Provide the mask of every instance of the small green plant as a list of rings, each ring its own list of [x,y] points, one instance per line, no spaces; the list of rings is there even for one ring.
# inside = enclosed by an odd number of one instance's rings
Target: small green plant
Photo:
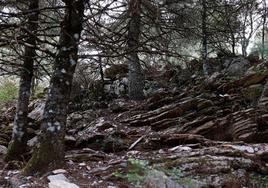
[[[182,177],[182,173],[180,169],[176,168],[172,167],[174,168],[169,169],[165,169],[164,172],[175,180],[180,180]]]
[[[176,181],[180,181],[181,179],[182,177],[183,179],[183,174],[180,169],[174,167],[172,168],[165,168],[162,166],[155,165],[157,166],[153,167],[157,170],[161,171],[163,172],[173,180]]]
[[[251,180],[253,185],[251,186],[258,188],[256,187],[261,188],[266,188],[266,187],[268,183],[268,176],[266,175],[261,175],[256,173],[252,173],[251,175],[250,173],[250,178]]]
[[[192,180],[194,179],[190,176],[185,177],[182,171],[179,169],[175,167],[170,168],[166,168],[160,165],[153,166],[155,167],[153,168],[157,170],[163,172],[172,180],[178,183],[179,184],[183,185],[187,185],[187,187],[192,188],[190,187],[193,187],[191,186],[197,184]],[[192,186],[195,187],[197,186]]]
[[[141,188],[143,187],[142,184],[148,170],[147,168],[149,168],[148,165],[149,162],[145,160],[129,159],[128,158],[127,165],[127,170],[125,173],[119,172],[117,171],[112,174],[116,177],[125,179],[132,185],[136,188]]]
[[[10,102],[16,98],[17,96],[18,89],[17,88],[15,83],[10,80],[5,80],[0,86],[0,103],[6,103]]]
[[[179,184],[186,185],[190,188],[191,187],[195,187],[197,186],[193,186],[196,184],[191,177],[184,177],[184,176],[181,170],[177,168],[171,168],[169,169],[165,168],[161,165],[152,165],[150,166],[148,161],[146,160],[128,159],[126,163],[125,164],[120,166],[113,174],[113,176],[127,181],[129,184],[135,188],[144,188],[148,179],[151,180],[155,181],[156,183],[161,182],[166,182],[167,178]]]

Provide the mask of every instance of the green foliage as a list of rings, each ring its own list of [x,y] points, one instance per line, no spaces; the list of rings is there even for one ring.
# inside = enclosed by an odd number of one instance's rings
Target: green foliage
[[[172,168],[165,168],[162,166],[156,166],[155,169],[156,169],[163,172],[169,177],[173,180],[177,182],[181,182],[182,178],[187,181],[191,181],[191,179],[189,178],[185,179],[183,175],[183,174],[180,169],[174,167]]]
[[[262,54],[262,52],[265,58],[268,57],[268,47],[267,43],[268,37],[268,28],[266,28],[265,31],[265,38],[264,47],[262,44],[262,31],[257,32],[255,37],[254,39],[253,46],[251,50],[251,55],[252,53],[258,55],[260,58]]]
[[[169,178],[178,183],[178,184],[187,185],[188,188],[195,187],[196,183],[195,180],[194,182],[191,176],[185,177],[185,176],[181,170],[175,167],[170,168],[166,168],[160,165],[161,166],[157,165],[154,168],[157,170],[164,172]]]
[[[125,173],[119,172],[117,171],[113,173],[114,176],[120,178],[125,179],[132,185],[136,188],[141,188],[143,187],[142,184],[147,172],[148,172],[149,166],[148,167],[149,162],[146,160],[128,159],[127,164],[127,172]]]
[[[137,188],[143,188],[145,180],[153,175],[153,177],[157,177],[159,176],[154,176],[155,172],[163,172],[166,176],[162,177],[164,178],[167,177],[181,185],[187,185],[187,187],[192,188],[190,187],[195,187],[196,182],[190,177],[185,177],[180,169],[173,167],[175,168],[166,168],[161,165],[156,165],[150,166],[148,161],[146,160],[128,159],[127,163],[126,161],[126,166],[122,167],[113,173],[113,176],[125,180],[134,187]]]
[[[264,49],[262,46],[260,42],[255,42],[255,44],[251,50],[252,51],[251,53],[257,54],[260,58],[262,53],[263,53],[265,58],[266,57],[268,56],[268,47],[265,43]]]
[[[258,188],[264,187],[262,188],[266,187],[266,186],[268,182],[268,175],[261,175],[256,173],[252,173],[251,175],[250,173],[250,178],[253,184],[253,187],[260,187]]]
[[[10,102],[16,98],[17,96],[18,88],[17,88],[15,83],[10,80],[5,80],[0,86],[0,104],[2,103],[6,103]]]
[[[166,174],[172,178],[172,179],[177,181],[181,179],[183,177],[182,173],[180,169],[176,168],[172,167],[174,168],[168,169],[160,169]]]

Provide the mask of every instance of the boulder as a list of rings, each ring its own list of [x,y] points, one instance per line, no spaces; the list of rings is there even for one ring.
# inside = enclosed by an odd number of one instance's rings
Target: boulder
[[[246,87],[251,85],[258,84],[265,80],[266,77],[267,79],[268,74],[268,70],[264,70],[263,72],[258,72],[251,74],[248,75],[244,77],[240,80],[239,79],[239,84],[242,86]]]
[[[5,155],[7,152],[7,147],[6,147],[2,145],[0,145],[0,155]]]
[[[231,76],[243,76],[244,74],[247,70],[250,65],[250,61],[245,58],[241,57],[233,57],[235,58],[226,59],[224,63],[223,64],[224,69],[223,72]]]
[[[50,182],[60,180],[65,181],[69,181],[64,174],[58,174],[54,175],[49,175],[47,178]]]
[[[206,63],[208,74],[211,75],[216,72],[223,73],[221,74],[232,76],[238,77],[237,76],[242,77],[250,65],[250,62],[246,59],[242,57],[224,56],[223,57],[213,58],[211,58],[207,59],[207,63]]]
[[[163,169],[175,169],[179,170],[180,174],[176,176],[178,176],[179,181],[185,177],[191,177],[191,179],[199,181],[208,187],[251,187],[250,185],[254,182],[254,178],[250,177],[251,174],[257,171],[259,172],[254,175],[259,178],[263,172],[265,175],[268,171],[267,165],[264,165],[265,161],[260,160],[257,153],[261,150],[262,154],[266,149],[267,151],[266,145],[258,144],[249,146],[244,144],[238,145],[234,145],[230,143],[221,143],[211,142],[209,146],[201,147],[199,148],[181,152],[174,153],[173,156],[160,159],[164,162],[161,165]],[[265,187],[265,182],[259,185],[258,187]]]
[[[74,112],[68,115],[67,120],[67,126],[68,130],[67,132],[71,133],[81,131],[79,130],[83,129],[89,124],[98,118],[100,114],[99,113],[98,111],[90,109],[91,110],[80,111]]]
[[[29,111],[28,117],[36,121],[40,121],[42,119],[45,106],[45,102],[41,100],[42,101],[38,100],[36,101],[34,101],[29,105],[34,107],[33,108],[33,109],[30,113]]]
[[[48,185],[49,188],[78,188],[80,187],[73,183],[70,183],[69,181],[64,174],[58,174],[54,175],[51,175],[46,178],[50,181]]]
[[[115,151],[119,151],[127,148],[127,144],[125,143],[123,138],[126,136],[125,133],[120,131],[114,123],[101,117],[96,120],[86,125],[86,127],[81,131],[77,132],[76,137],[76,146],[79,147],[89,147],[93,149],[107,151],[105,152]]]
[[[57,180],[50,182],[48,185],[49,188],[79,188],[79,186],[75,185],[77,184],[67,182],[62,180]]]

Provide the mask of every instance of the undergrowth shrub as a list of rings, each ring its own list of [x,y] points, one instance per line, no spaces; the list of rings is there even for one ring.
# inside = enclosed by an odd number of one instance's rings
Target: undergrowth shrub
[[[16,82],[14,82],[10,80],[4,80],[0,85],[0,103],[3,104],[1,103],[6,103],[10,102],[16,98],[17,97],[18,89],[15,83]]]

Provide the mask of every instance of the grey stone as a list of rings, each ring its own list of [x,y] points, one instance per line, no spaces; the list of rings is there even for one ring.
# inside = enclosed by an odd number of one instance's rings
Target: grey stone
[[[146,188],[200,188],[207,187],[207,184],[204,183],[196,180],[195,179],[185,178],[176,178],[176,181],[173,180],[164,173],[164,172],[156,170],[151,170],[148,174],[144,181],[145,185]]]
[[[46,178],[51,182],[54,181],[62,180],[63,181],[68,181],[66,182],[70,181],[64,176],[66,175],[61,174],[57,174],[55,175],[51,175]]]
[[[0,155],[5,155],[7,152],[7,148],[5,146],[1,145],[0,146]]]
[[[80,187],[75,184],[71,183],[61,180],[56,180],[49,183],[49,188],[78,188]]]

